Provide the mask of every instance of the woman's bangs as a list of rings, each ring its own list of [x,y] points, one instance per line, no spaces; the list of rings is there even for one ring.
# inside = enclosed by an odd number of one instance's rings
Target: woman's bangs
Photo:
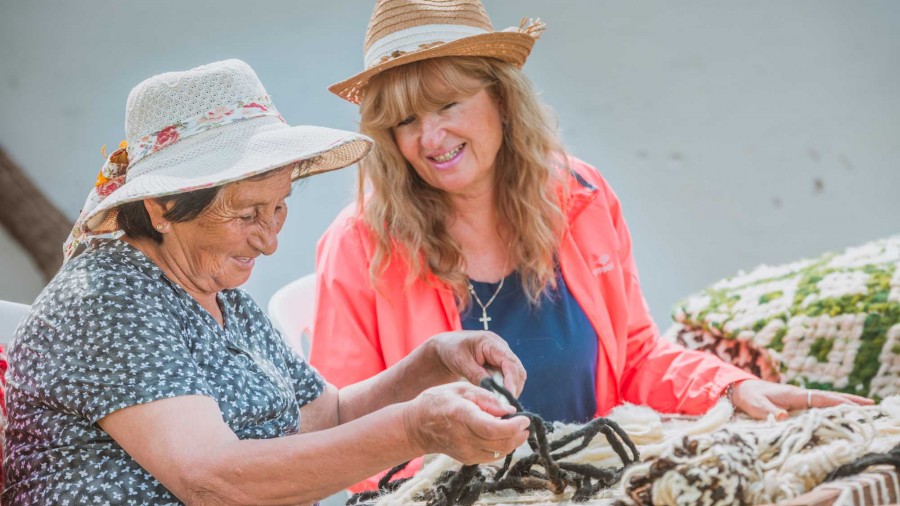
[[[435,111],[462,96],[471,96],[486,84],[473,75],[472,70],[466,68],[460,58],[449,57],[426,60],[405,65],[387,71],[373,79],[369,85],[369,92],[374,95],[369,112],[374,113],[370,122],[382,128],[392,128],[405,119],[422,112]]]
[[[402,66],[385,72],[373,78],[369,83],[367,93],[368,99],[363,101],[361,113],[367,123],[377,128],[390,129],[412,114],[415,109],[413,105],[419,93],[418,77],[411,66]]]
[[[436,110],[461,97],[471,96],[484,87],[485,83],[477,76],[476,69],[471,68],[471,62],[459,57],[445,57],[422,61],[421,66],[421,81],[428,84],[424,88],[420,98],[420,110]]]

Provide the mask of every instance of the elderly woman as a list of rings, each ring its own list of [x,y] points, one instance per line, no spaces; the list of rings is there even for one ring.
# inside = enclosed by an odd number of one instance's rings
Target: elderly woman
[[[616,195],[596,169],[564,151],[547,113],[520,69],[544,25],[525,21],[520,28],[495,32],[479,0],[378,0],[365,39],[366,70],[330,88],[337,95],[360,105],[361,131],[376,140],[373,152],[361,165],[363,180],[358,203],[341,213],[320,241],[318,255],[318,305],[310,363],[338,385],[349,384],[382,372],[414,351],[433,333],[463,329],[493,331],[503,337],[526,366],[529,380],[519,400],[526,408],[554,421],[584,422],[624,402],[646,405],[663,412],[701,414],[725,394],[739,409],[755,417],[788,417],[787,410],[847,403],[869,403],[867,399],[764,382],[708,354],[689,351],[660,338],[642,296],[629,233]]]
[[[490,461],[520,445],[528,435],[525,417],[499,418],[510,412],[484,390],[464,382],[437,386],[464,377],[478,383],[490,367],[502,370],[508,386],[520,390],[525,379],[521,365],[502,340],[488,332],[454,332],[437,336],[380,375],[338,391],[288,348],[259,307],[237,287],[247,280],[259,255],[274,253],[287,212],[286,201],[295,179],[353,164],[368,152],[371,142],[365,136],[318,127],[287,127],[253,72],[244,62],[233,60],[153,77],[136,87],[129,96],[126,123],[128,145],[109,156],[67,246],[68,261],[37,300],[12,342],[4,504],[231,504],[295,504],[323,497],[377,471],[427,452],[443,452],[469,463]],[[84,252],[72,258],[88,239],[92,239]]]

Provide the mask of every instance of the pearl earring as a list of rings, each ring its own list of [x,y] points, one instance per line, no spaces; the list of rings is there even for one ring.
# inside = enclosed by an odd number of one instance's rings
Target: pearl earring
[[[155,227],[158,231],[161,231],[164,227],[164,225],[162,224],[156,224]]]

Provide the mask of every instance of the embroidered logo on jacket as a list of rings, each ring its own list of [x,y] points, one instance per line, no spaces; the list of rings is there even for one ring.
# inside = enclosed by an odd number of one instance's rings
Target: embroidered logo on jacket
[[[615,265],[607,254],[603,254],[597,258],[596,257],[592,263],[592,274],[597,275],[605,273],[613,269]]]

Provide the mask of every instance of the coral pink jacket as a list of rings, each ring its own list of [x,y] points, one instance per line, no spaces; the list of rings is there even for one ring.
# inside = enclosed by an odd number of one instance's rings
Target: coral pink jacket
[[[570,193],[564,206],[568,222],[557,257],[567,286],[586,314],[599,337],[596,392],[598,417],[624,402],[646,405],[665,413],[702,414],[716,402],[728,384],[755,376],[723,362],[712,354],[687,350],[660,337],[641,293],[630,237],[617,197],[595,168],[571,157],[572,176],[568,178]],[[317,255],[317,305],[310,361],[330,383],[340,387],[371,377],[399,361],[421,343],[437,333],[461,329],[460,315],[451,291],[434,278],[406,284],[408,265],[400,252],[393,255],[375,290],[370,281],[369,268],[374,252],[373,236],[353,204],[340,214],[319,241]],[[374,487],[375,478],[350,488],[355,491]]]

